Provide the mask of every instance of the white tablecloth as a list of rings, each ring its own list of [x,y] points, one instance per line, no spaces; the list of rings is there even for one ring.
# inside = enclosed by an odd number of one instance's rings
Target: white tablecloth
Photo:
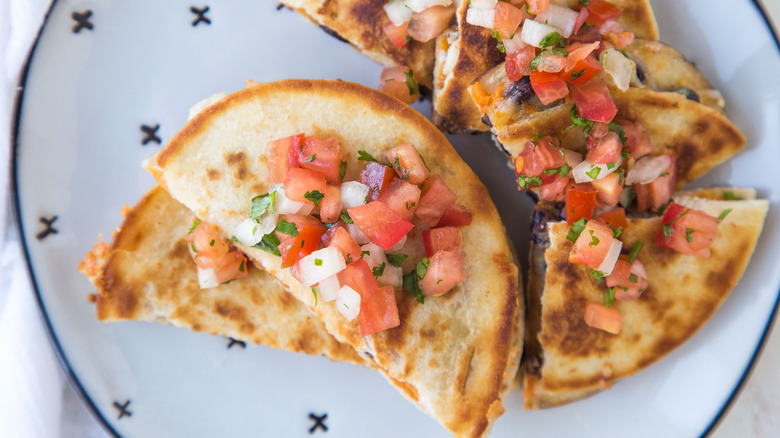
[[[29,438],[68,437],[96,438],[108,436],[74,393],[58,363],[47,337],[41,315],[30,287],[30,282],[14,226],[9,197],[9,167],[0,165],[0,437]],[[713,435],[717,438],[745,436],[758,438],[780,437],[780,372],[780,343],[779,324],[775,324],[764,350],[747,383]],[[0,80],[0,156],[9,157],[9,141],[18,75],[48,7],[48,0],[0,0]],[[764,4],[773,16],[780,18],[780,0],[765,0]],[[728,8],[726,0],[720,0],[723,4],[725,14]]]

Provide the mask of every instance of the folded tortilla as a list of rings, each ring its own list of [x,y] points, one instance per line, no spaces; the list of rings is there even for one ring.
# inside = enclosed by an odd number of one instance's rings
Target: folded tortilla
[[[102,321],[141,321],[158,322],[280,349],[315,355],[323,355],[335,360],[371,366],[372,362],[363,358],[352,348],[337,341],[328,333],[323,324],[296,299],[284,291],[274,278],[261,269],[250,267],[248,276],[210,289],[200,289],[197,277],[197,268],[190,255],[186,238],[195,216],[158,186],[145,195],[127,214],[107,248],[101,242],[86,260],[81,267],[97,288],[96,301],[97,318]]]
[[[462,133],[476,131],[488,131],[488,126],[482,121],[483,114],[468,91],[468,87],[482,74],[504,62],[505,55],[497,50],[497,40],[492,37],[490,30],[467,23],[466,18],[467,11],[470,6],[470,1],[459,0],[457,16],[457,26],[450,29],[437,38],[434,70],[433,121],[441,128],[453,133]],[[633,32],[637,38],[658,39],[658,29],[649,0],[610,0],[610,2],[625,9],[618,20],[628,32]],[[579,4],[579,0],[553,0],[553,2],[574,9]]]
[[[424,43],[412,39],[399,49],[393,45],[384,33],[381,18],[386,16],[383,7],[387,0],[281,0],[282,4],[293,9],[328,32],[347,42],[363,54],[385,66],[401,65],[411,69],[415,78],[420,85],[432,90],[432,73],[434,61],[434,40]]]
[[[443,134],[423,116],[397,100],[369,88],[343,81],[289,80],[253,86],[230,95],[203,110],[176,134],[169,144],[147,162],[147,168],[164,188],[203,220],[220,228],[228,236],[247,216],[252,197],[268,192],[273,185],[267,181],[267,158],[264,154],[266,142],[300,133],[320,138],[337,137],[347,164],[345,181],[355,179],[362,167],[357,160],[359,149],[381,159],[387,150],[407,141],[415,146],[433,174],[439,174],[458,197],[458,203],[475,212],[472,224],[461,228],[464,281],[442,297],[428,297],[423,305],[405,291],[396,291],[401,326],[361,338],[356,321],[348,321],[331,305],[316,304],[313,295],[280,266],[280,258],[257,248],[238,246],[279,280],[283,286],[324,322],[333,337],[372,357],[378,368],[409,398],[458,437],[483,437],[503,410],[503,400],[517,371],[521,346],[523,306],[518,299],[519,275],[501,220],[487,190],[449,144]],[[407,240],[405,271],[425,254],[419,232]]]
[[[641,85],[629,87],[625,92],[617,89],[604,71],[599,74],[610,86],[610,92],[618,110],[616,118],[640,122],[645,127],[654,150],[650,155],[673,155],[677,157],[677,188],[696,179],[742,150],[746,142],[745,136],[726,116],[723,110],[724,102],[718,91],[712,88],[705,76],[673,48],[656,41],[638,39],[624,51],[637,62],[643,81]],[[557,137],[565,147],[583,153],[587,152],[584,129],[573,125],[570,114],[573,103],[571,96],[540,109],[529,109],[525,103],[513,103],[510,97],[502,97],[483,109],[492,123],[491,131],[507,154],[514,157],[521,152],[526,142],[539,135],[548,134]],[[494,89],[507,77],[501,64],[478,79]]]
[[[755,199],[755,191],[748,189],[705,189],[675,193],[674,201],[687,207],[701,210],[716,217],[727,209],[732,209],[720,224],[710,259],[680,254],[656,244],[661,217],[630,219],[621,236],[625,248],[630,249],[638,242],[645,242],[638,256],[647,270],[649,286],[640,298],[632,301],[614,301],[613,306],[619,309],[626,320],[618,336],[587,326],[582,318],[586,302],[602,302],[604,287],[592,280],[589,267],[570,263],[567,259],[573,244],[566,238],[570,228],[565,222],[555,221],[547,203],[540,203],[535,212],[529,281],[526,295],[528,310],[523,372],[525,405],[531,408],[553,407],[577,400],[609,388],[612,383],[648,367],[688,340],[710,319],[732,291],[744,272],[758,241],[768,209],[768,201]],[[726,190],[742,200],[723,200]]]

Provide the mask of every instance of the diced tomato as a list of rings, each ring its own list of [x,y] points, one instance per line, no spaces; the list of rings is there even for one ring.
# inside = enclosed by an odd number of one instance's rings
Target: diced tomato
[[[407,30],[409,26],[409,21],[405,22],[398,26],[394,25],[393,22],[388,19],[382,23],[382,28],[385,34],[393,45],[394,47],[399,48],[404,46],[407,42],[406,35],[407,37]]]
[[[429,265],[424,276],[419,282],[424,294],[428,296],[438,296],[447,292],[455,286],[458,282],[463,281],[464,275],[462,268],[463,264],[460,249],[452,251],[439,251],[429,258]]]
[[[285,194],[288,198],[295,201],[313,204],[313,202],[305,197],[307,193],[311,196],[316,191],[324,195],[326,190],[327,184],[326,177],[319,172],[307,169],[297,168],[291,168],[288,172],[284,182]]]
[[[625,145],[628,149],[631,155],[635,160],[652,152],[653,148],[650,142],[649,135],[643,125],[639,122],[631,121],[623,119],[617,119],[614,121],[623,126],[623,129],[626,140]]]
[[[459,250],[462,239],[461,233],[459,229],[455,227],[440,227],[421,231],[426,254],[427,257],[430,257],[439,251],[450,251]]]
[[[338,221],[339,219],[342,208],[341,195],[341,191],[338,187],[328,184],[324,196],[319,205],[320,209],[320,220],[324,223],[332,223]]]
[[[538,192],[541,199],[553,202],[560,202],[565,200],[566,187],[571,180],[571,176],[562,177],[558,174],[554,174],[552,180],[543,184],[538,188]]]
[[[587,153],[586,158],[591,164],[604,164],[615,163],[619,160],[622,146],[618,134],[614,132],[609,132],[597,141],[596,146]]]
[[[574,70],[576,65],[581,61],[588,57],[592,53],[597,50],[600,44],[598,42],[586,43],[575,42],[570,44],[566,48],[568,54],[565,62],[564,69],[568,72]]]
[[[544,105],[546,105],[564,97],[570,93],[565,81],[561,79],[561,74],[533,71],[529,74],[532,87],[537,96]]]
[[[399,66],[388,67],[383,69],[380,75],[379,86],[379,90],[402,101],[408,104],[414,103],[420,97],[418,88],[413,76],[411,78],[406,75],[411,71],[408,68]]]
[[[622,330],[624,319],[622,315],[618,309],[613,307],[607,307],[601,304],[590,302],[586,303],[583,319],[588,326],[603,330],[613,334],[619,334]]]
[[[415,185],[400,179],[393,179],[384,190],[381,191],[380,195],[376,200],[384,203],[392,210],[407,221],[411,221],[413,217],[420,199],[421,191],[419,187]]]
[[[620,196],[623,190],[622,179],[624,178],[616,172],[614,172],[601,179],[595,180],[590,183],[598,192],[596,197],[605,204],[609,206],[615,206],[618,204]]]
[[[575,35],[578,34],[582,26],[586,21],[589,14],[589,13],[587,8],[582,8],[579,13],[577,19],[576,17],[574,29],[573,31]]]
[[[585,228],[575,242],[572,250],[569,255],[569,262],[574,263],[583,264],[593,269],[597,269],[605,259],[609,251],[613,238],[613,231],[605,225],[595,220],[589,220],[586,225]]]
[[[567,223],[571,225],[583,218],[588,219],[592,219],[596,203],[597,191],[587,184],[578,184],[572,186],[566,191],[565,200],[565,214],[567,219]]]
[[[268,181],[275,183],[280,183],[284,181],[290,168],[298,167],[300,148],[304,142],[305,134],[298,134],[292,136],[268,142],[265,150],[268,161],[267,167],[268,169]]]
[[[598,215],[597,219],[601,219],[607,224],[614,227],[620,227],[624,229],[628,226],[627,217],[626,219],[625,209],[621,207],[617,207],[609,210]]]
[[[228,245],[222,240],[216,227],[205,222],[200,222],[192,232],[187,235],[187,239],[191,242],[191,251],[194,260],[198,267],[207,269],[216,267],[229,251]]]
[[[294,236],[277,231],[275,233],[276,237],[281,241],[278,247],[282,257],[282,268],[286,268],[294,265],[299,259],[304,257],[317,249],[322,236],[326,229],[320,222],[311,216],[299,215],[282,215],[281,218],[290,223],[294,223],[298,234]]]
[[[636,299],[647,289],[648,285],[647,273],[644,266],[638,259],[634,259],[633,263],[629,264],[627,260],[627,256],[622,255],[616,264],[611,274],[606,277],[606,286],[615,288],[615,298],[622,301],[628,301]]]
[[[348,209],[348,213],[354,222],[358,227],[372,242],[386,250],[390,249],[408,233],[414,226],[412,223],[404,219],[383,203],[378,201],[373,202]]]
[[[500,2],[495,6],[494,24],[493,29],[497,31],[502,39],[510,39],[514,33],[515,34],[518,27],[524,19],[524,15],[523,11],[508,3],[504,2]]]
[[[606,35],[606,39],[611,42],[619,49],[624,49],[630,45],[634,42],[635,37],[633,32],[608,32]]]
[[[540,72],[557,73],[561,72],[564,68],[565,58],[561,55],[554,54],[550,52],[544,52],[540,57],[536,70]]]
[[[364,300],[371,296],[378,287],[370,267],[365,260],[357,259],[352,263],[348,264],[344,270],[340,271],[337,275],[338,280],[342,286],[349,286],[361,296],[361,312]]]
[[[601,26],[605,22],[609,20],[616,19],[622,14],[623,9],[605,0],[591,0],[589,4],[584,8],[587,8],[589,13],[586,22],[597,27]]]
[[[688,208],[672,202],[667,209],[662,219],[662,225],[658,232],[657,242],[659,246],[665,247],[681,253],[703,258],[709,258],[711,254],[711,245],[717,235],[718,219],[698,210]]]
[[[407,31],[410,37],[421,42],[427,42],[439,36],[450,24],[455,14],[455,4],[448,6],[432,6],[420,12],[413,14]]]
[[[676,186],[676,178],[677,174],[676,167],[676,157],[672,155],[670,165],[661,174],[665,176],[660,176],[652,182],[645,184],[638,183],[634,185],[636,195],[637,209],[640,213],[647,210],[656,211],[670,200]]]
[[[453,226],[457,227],[470,225],[473,219],[474,212],[459,204],[453,203],[447,208],[439,221],[435,226],[440,227]]]
[[[427,179],[430,173],[422,158],[414,146],[409,143],[404,143],[387,151],[386,155],[391,164],[391,166],[396,172],[400,178],[413,184],[420,185]]]
[[[347,263],[351,263],[360,259],[360,255],[361,251],[360,247],[351,236],[344,226],[335,226],[330,229],[336,229],[326,246],[338,248],[341,252]]]
[[[243,278],[248,275],[248,268],[246,262],[246,258],[242,252],[238,250],[234,250],[227,253],[219,262],[218,266],[214,267],[216,279],[218,284],[221,284],[234,279]]]
[[[585,58],[577,62],[571,69],[566,71],[563,75],[563,77],[566,81],[578,86],[586,83],[596,76],[599,72],[603,70],[603,66],[598,61],[593,53],[592,53]]]
[[[339,181],[339,171],[343,156],[339,146],[338,140],[334,137],[329,138],[324,140],[320,140],[314,137],[306,137],[303,145],[300,150],[299,166],[303,168],[319,172],[325,176],[328,182],[334,183]]]
[[[368,163],[364,169],[360,174],[360,182],[369,187],[369,193],[368,195],[370,200],[376,200],[385,188],[395,176],[393,170],[389,167],[374,161]]]
[[[422,194],[415,215],[424,223],[432,227],[437,224],[449,206],[457,200],[457,196],[452,192],[438,173],[430,177],[425,181],[422,187]]]
[[[597,145],[598,141],[606,135],[609,131],[609,125],[606,123],[598,122],[594,122],[591,130],[586,140],[586,145],[589,150],[593,149]]]
[[[505,66],[508,79],[513,82],[520,80],[524,76],[531,74],[530,62],[536,57],[536,49],[530,45],[522,49],[507,55]]]
[[[527,0],[526,2],[528,7],[528,11],[533,15],[537,15],[542,13],[548,9],[550,2],[550,0]]]
[[[374,289],[372,293],[365,297],[361,295],[361,304],[358,319],[359,327],[361,336],[368,336],[400,325],[398,310],[393,286],[385,286]]]
[[[562,149],[553,143],[554,139],[548,135],[544,137],[527,141],[524,146],[522,151],[515,160],[515,171],[518,176],[523,175],[527,177],[539,176],[545,170],[558,168],[566,164],[565,157]]]
[[[617,112],[616,106],[609,93],[609,89],[604,81],[598,78],[595,78],[583,85],[572,87],[572,96],[580,116],[585,119],[600,122],[609,123],[615,116]]]

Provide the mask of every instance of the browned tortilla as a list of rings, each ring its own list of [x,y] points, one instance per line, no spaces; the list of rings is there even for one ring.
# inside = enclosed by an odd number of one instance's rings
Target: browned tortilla
[[[487,131],[488,127],[482,121],[483,116],[467,89],[477,77],[504,61],[505,55],[499,52],[496,47],[498,41],[492,37],[489,29],[472,25],[466,22],[466,15],[469,5],[468,1],[460,1],[457,16],[457,27],[443,33],[436,41],[436,60],[434,70],[434,121],[440,128],[456,133],[475,131]],[[614,0],[610,2],[625,9],[618,20],[627,31],[633,32],[637,38],[658,39],[658,28],[649,1],[645,0]],[[552,2],[575,9],[580,2],[577,0],[556,0]]]
[[[396,291],[401,326],[361,338],[356,321],[346,321],[331,303],[315,305],[311,292],[295,280],[288,269],[280,268],[280,258],[257,248],[241,248],[277,278],[291,293],[324,322],[329,332],[361,353],[370,353],[379,369],[408,397],[458,437],[478,437],[487,434],[494,420],[504,411],[502,402],[513,380],[519,360],[523,308],[518,300],[519,276],[499,215],[485,187],[449,144],[443,134],[424,117],[396,99],[360,85],[338,81],[289,80],[253,86],[230,95],[201,111],[147,165],[160,184],[202,219],[217,226],[227,233],[246,217],[252,197],[268,192],[266,142],[300,133],[320,138],[337,137],[347,163],[346,180],[356,179],[365,162],[356,160],[360,149],[383,161],[386,150],[407,141],[415,146],[433,174],[439,174],[458,197],[458,202],[476,213],[471,224],[462,228],[464,281],[442,297],[428,297],[422,305],[406,292]],[[416,230],[407,243],[405,270],[424,255],[419,231],[426,227],[415,221]]]
[[[649,288],[638,300],[625,302],[616,300],[613,305],[620,310],[625,319],[621,334],[615,335],[587,326],[582,318],[586,302],[602,303],[605,286],[596,284],[586,266],[570,263],[567,258],[573,244],[565,238],[570,228],[564,221],[548,223],[549,247],[543,251],[542,264],[530,270],[529,293],[537,297],[537,304],[529,303],[529,321],[535,321],[536,327],[528,326],[527,343],[539,342],[534,348],[541,352],[541,364],[528,362],[524,379],[524,391],[527,407],[538,408],[557,406],[609,388],[611,384],[651,365],[693,336],[716,312],[740,279],[756,246],[768,208],[768,201],[750,199],[754,192],[737,188],[734,193],[746,197],[739,201],[726,201],[713,195],[713,191],[680,192],[674,196],[675,201],[690,208],[696,208],[716,217],[725,209],[733,209],[720,224],[712,249],[712,257],[705,259],[681,254],[657,245],[657,236],[662,218],[631,219],[620,237],[627,251],[640,241],[645,243],[638,256],[648,272]]]
[[[324,355],[334,360],[372,366],[371,362],[360,357],[353,348],[340,343],[327,333],[323,324],[296,299],[284,291],[274,278],[261,269],[249,267],[249,276],[209,289],[200,289],[197,279],[197,268],[189,253],[186,236],[195,218],[188,209],[174,200],[163,190],[157,187],[146,194],[129,212],[116,233],[107,253],[100,256],[97,271],[86,272],[97,288],[96,309],[98,319],[102,321],[156,321],[201,332],[228,337],[275,348],[315,355]]]
[[[434,61],[434,41],[422,43],[413,39],[402,47],[396,49],[384,33],[380,17],[386,17],[383,7],[387,0],[281,0],[281,3],[295,10],[316,24],[337,35],[348,42],[359,51],[374,60],[385,66],[399,65],[409,67],[412,71],[416,80],[428,89],[432,89],[432,73]]]

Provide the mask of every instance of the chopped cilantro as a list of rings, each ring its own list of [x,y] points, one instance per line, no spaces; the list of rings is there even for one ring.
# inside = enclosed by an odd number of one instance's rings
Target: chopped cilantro
[[[402,288],[412,295],[416,297],[416,299],[420,304],[424,303],[425,297],[420,286],[418,280],[416,271],[411,271],[403,276]]]
[[[575,105],[572,105],[570,112],[570,117],[572,121],[573,125],[580,127],[585,127],[592,126],[593,122],[583,118],[579,116]]]
[[[642,248],[644,246],[644,242],[640,241],[634,245],[626,260],[629,264],[632,264],[636,258],[639,252]]]
[[[571,229],[566,238],[571,242],[575,242],[584,229],[586,225],[586,218],[581,218],[573,224]]]
[[[383,275],[386,265],[384,262],[379,265],[373,268],[372,269],[372,273],[375,279],[377,279]]]
[[[396,267],[399,267],[408,256],[409,255],[398,253],[396,254],[386,254],[386,257],[389,263]]]
[[[526,177],[521,173],[518,178],[518,187],[521,189],[527,189],[533,187],[537,187],[541,186],[543,182],[540,176],[536,176],[530,177]]]
[[[590,0],[579,0],[579,3],[586,6],[590,4]]]
[[[273,232],[264,236],[259,243],[252,246],[255,248],[257,248],[278,256],[282,256],[277,246],[281,243]]]
[[[409,94],[412,96],[420,94],[418,86],[413,76],[411,69],[404,72],[406,79],[405,81],[408,89]]]
[[[607,163],[607,165],[606,165],[608,170],[609,170],[613,169],[616,165],[616,163],[612,162],[611,163]]]
[[[664,177],[670,175],[670,173],[668,172],[661,172],[663,173],[659,174],[659,178]]]
[[[342,211],[342,212],[340,215],[340,219],[347,224],[353,224],[354,222],[346,211]]]
[[[192,224],[188,231],[188,234],[192,233],[196,228],[200,225],[201,221],[199,218],[196,218]]]
[[[306,161],[309,162],[314,162],[312,161],[316,160],[316,154],[314,154]]]
[[[314,262],[315,266],[322,266],[323,263],[322,259],[316,258],[315,258]]]
[[[493,31],[491,36],[497,40],[498,41],[497,46],[498,51],[502,53],[506,53],[506,51],[502,40],[498,32],[499,31]]]
[[[613,288],[607,288],[609,289],[605,290],[603,294],[604,304],[607,307],[611,307],[613,303],[615,295],[615,289]]]
[[[618,238],[621,234],[623,229],[621,228],[623,227],[617,227],[617,229],[613,232],[613,236],[614,238]]]
[[[275,197],[276,193],[275,191],[268,194],[257,196],[251,199],[251,207],[249,215],[250,218],[255,219],[261,216],[267,212],[274,213]]]
[[[213,238],[208,245],[213,247],[215,244],[216,242]]]
[[[347,172],[347,164],[346,160],[342,160],[340,164],[339,165],[339,182],[344,182],[344,176]]]
[[[314,296],[315,300],[315,307],[317,307],[318,302],[318,298],[317,293],[315,287],[311,287],[311,290]]]
[[[569,53],[566,49],[562,48],[555,48],[550,51],[552,54],[557,55],[564,56],[564,57],[569,55]]]
[[[693,238],[692,233],[695,231],[691,228],[686,228],[685,231],[686,231],[686,235],[685,237],[687,242],[689,242],[689,243],[693,241]]]
[[[294,237],[298,235],[296,224],[289,222],[284,219],[280,219],[275,230],[281,233],[289,235]]]
[[[636,283],[638,282],[638,278],[636,274],[631,273],[629,276],[629,281],[632,283]]]
[[[429,266],[430,262],[428,258],[424,257],[418,262],[417,262],[415,267],[416,269],[418,279],[422,279],[425,275]]]
[[[600,242],[599,238],[595,236],[593,230],[589,230],[591,241],[588,243],[589,247],[595,246],[599,244]]]
[[[605,277],[605,273],[595,269],[591,269],[591,275],[594,280],[600,280]]]
[[[735,196],[735,194],[731,191],[725,191],[723,195],[723,199],[726,200],[742,200],[742,198],[740,197]]]
[[[312,191],[314,192],[306,191],[303,197],[312,202],[315,206],[319,206],[320,203],[324,197],[324,194],[317,190]]]
[[[718,217],[718,219],[722,221],[732,210],[733,209],[726,209],[722,211]]]
[[[555,31],[547,35],[541,40],[540,45],[543,48],[550,46],[557,46],[561,38],[561,34]]]
[[[597,166],[593,165],[592,165],[590,171],[586,172],[586,176],[587,174],[592,180],[596,180],[599,174],[600,174],[601,168]]]
[[[625,134],[623,125],[617,122],[613,121],[611,122],[610,122],[608,126],[610,132],[611,131],[617,133],[619,137],[622,144],[626,144],[627,138]]]
[[[359,150],[358,153],[359,156],[358,159],[359,160],[371,162],[378,162],[376,159],[364,150]]]
[[[365,255],[371,255],[370,251],[361,251],[360,258],[360,260],[361,258],[362,260]]]
[[[582,70],[576,71],[572,71],[571,74],[570,79],[572,82],[580,78],[585,73],[585,69],[583,68]]]
[[[660,207],[659,206],[658,213],[659,215],[663,215],[667,208],[668,208],[672,201],[672,199],[669,199],[667,202]]]

